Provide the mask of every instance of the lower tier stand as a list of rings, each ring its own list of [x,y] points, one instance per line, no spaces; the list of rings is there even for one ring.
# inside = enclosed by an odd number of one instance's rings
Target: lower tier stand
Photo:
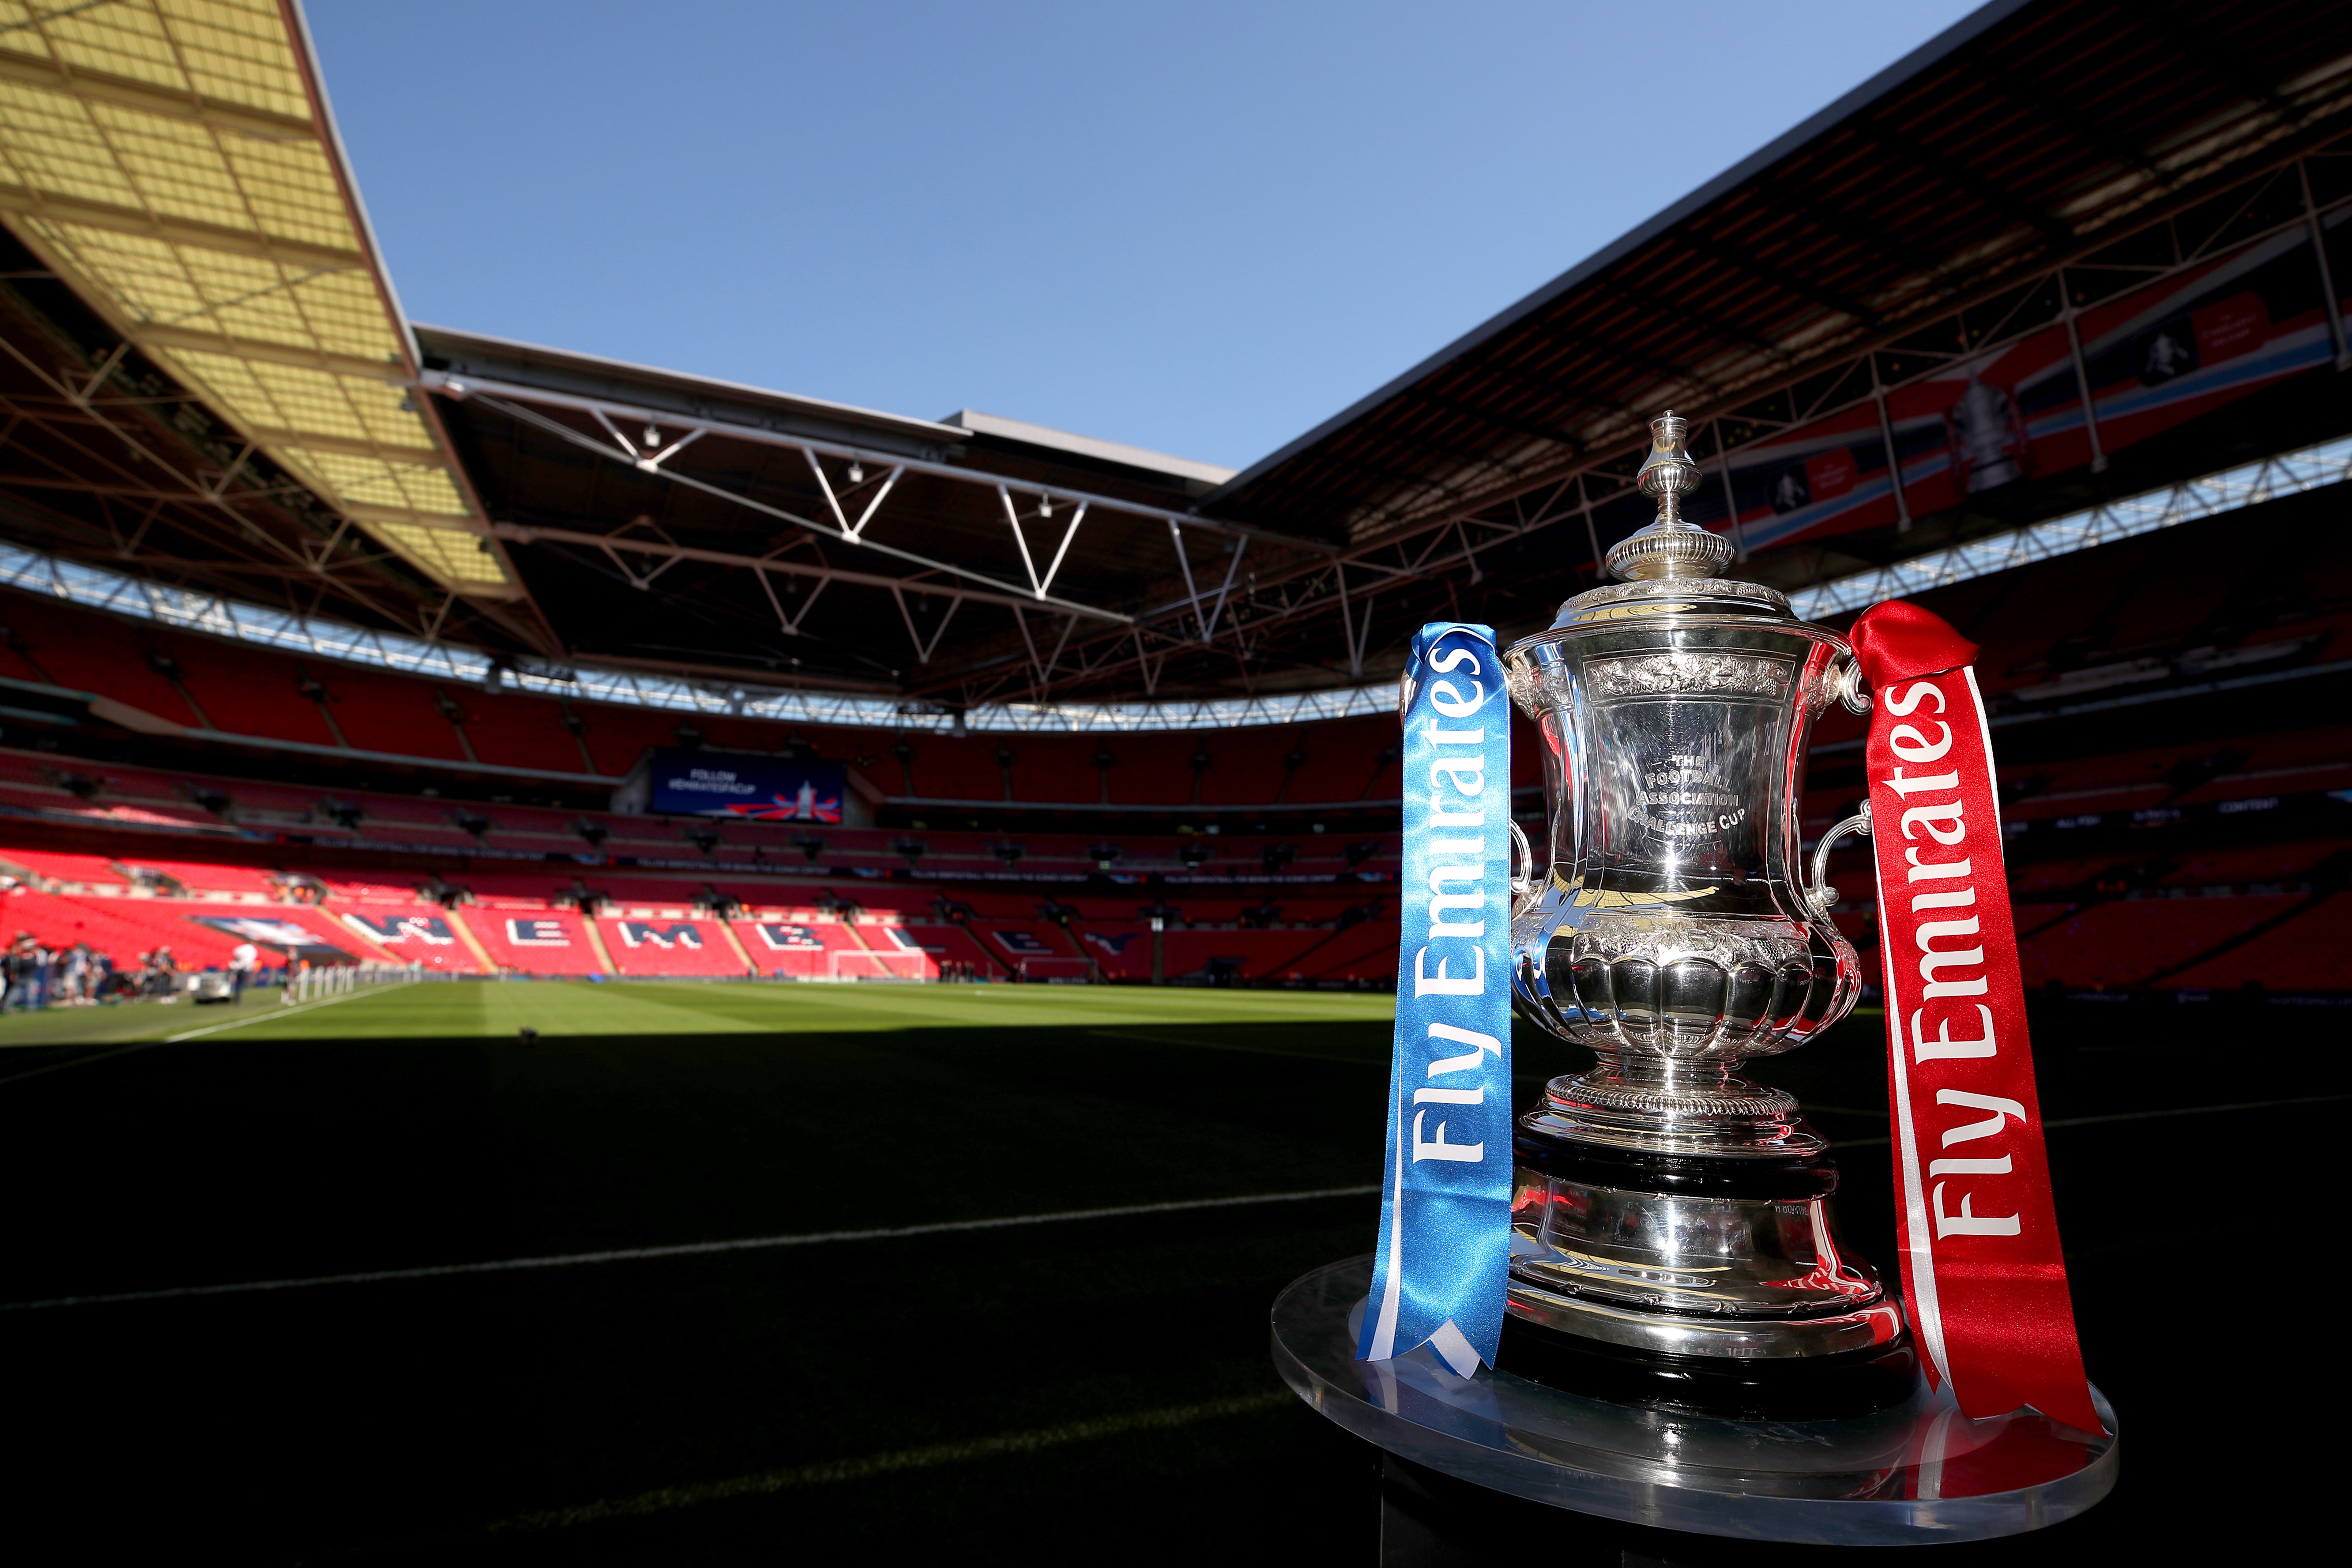
[[[2111,1490],[2117,1474],[2117,1438],[2083,1433],[2027,1410],[1972,1422],[1921,1384],[1906,1403],[1873,1415],[1801,1422],[1747,1421],[1638,1407],[1576,1395],[1484,1367],[1469,1379],[1455,1376],[1425,1347],[1381,1363],[1356,1361],[1354,1353],[1373,1264],[1367,1256],[1324,1267],[1290,1284],[1274,1304],[1271,1339],[1277,1370],[1299,1397],[1348,1431],[1414,1465],[1524,1500],[1644,1527],[1737,1539],[1834,1546],[1877,1546],[1985,1540],[2044,1528],[2087,1510]],[[2095,1405],[2112,1431],[2116,1424],[2108,1403],[2094,1389]]]

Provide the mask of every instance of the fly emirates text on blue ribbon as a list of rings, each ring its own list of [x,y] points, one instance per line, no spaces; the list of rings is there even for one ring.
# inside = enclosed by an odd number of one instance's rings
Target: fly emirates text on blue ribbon
[[[1414,637],[1402,695],[1402,854],[1400,963],[1381,1226],[1372,1290],[1362,1322],[1359,1357],[1382,1361],[1426,1343],[1455,1373],[1465,1377],[1495,1359],[1504,1310],[1513,1177],[1509,1008],[1509,703],[1490,627],[1433,622]]]

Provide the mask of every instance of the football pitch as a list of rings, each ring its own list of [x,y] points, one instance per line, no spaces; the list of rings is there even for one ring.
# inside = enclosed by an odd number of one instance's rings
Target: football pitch
[[[0,1019],[0,1159],[13,1203],[0,1326],[13,1352],[20,1528],[70,1531],[76,1557],[207,1542],[249,1561],[1192,1561],[1229,1554],[1362,1563],[1376,1552],[1377,1506],[1369,1456],[1282,1389],[1265,1349],[1265,1308],[1287,1279],[1372,1246],[1391,1006],[1386,996],[1139,988],[491,983],[405,984],[305,1006],[127,1006]],[[2182,1367],[2146,1310],[2152,1262],[2241,1223],[2227,1191],[2173,1182],[2159,1215],[2141,1196],[2157,1151],[2282,1129],[2264,1170],[2318,1184],[2318,1131],[2341,1105],[2285,1091],[2261,1111],[2196,1107],[2201,1035],[2111,1007],[2041,1017],[2036,1044],[2071,1268],[2093,1374],[2125,1413],[2126,1458],[2117,1496],[2082,1521],[2000,1549],[2004,1563],[2128,1541],[2171,1486],[2210,1486],[2217,1458],[2186,1440],[2210,1405],[2243,1397],[2221,1364]],[[1878,1018],[1862,1018],[1769,1068],[1840,1144],[1844,1226],[1860,1249],[1893,1266]],[[1520,1100],[1589,1058],[1522,1027],[1514,1044]]]

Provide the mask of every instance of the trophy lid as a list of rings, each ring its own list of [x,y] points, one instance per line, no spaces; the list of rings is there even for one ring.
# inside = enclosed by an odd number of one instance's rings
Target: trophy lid
[[[1687,422],[1669,411],[1652,423],[1653,446],[1636,478],[1636,489],[1656,500],[1660,509],[1655,521],[1611,548],[1604,562],[1614,576],[1632,581],[1714,577],[1730,562],[1734,552],[1728,540],[1680,518],[1680,498],[1698,489],[1699,470],[1686,450]]]
[[[1769,586],[1724,579],[1718,575],[1735,554],[1729,540],[1680,516],[1681,498],[1697,489],[1703,478],[1687,447],[1688,422],[1669,410],[1652,423],[1653,446],[1636,478],[1636,488],[1658,500],[1659,511],[1654,521],[1611,547],[1604,559],[1610,573],[1624,581],[1576,595],[1561,605],[1553,630],[1580,624],[1676,611],[1755,616],[1782,623],[1794,618],[1786,596]]]

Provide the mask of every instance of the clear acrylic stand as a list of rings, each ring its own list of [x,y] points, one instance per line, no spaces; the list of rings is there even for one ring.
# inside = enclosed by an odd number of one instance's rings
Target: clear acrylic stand
[[[1805,1422],[1744,1421],[1641,1408],[1570,1394],[1486,1368],[1467,1380],[1454,1375],[1423,1348],[1385,1363],[1359,1362],[1353,1354],[1373,1262],[1369,1256],[1325,1267],[1297,1279],[1278,1297],[1273,1311],[1273,1355],[1286,1384],[1320,1414],[1387,1451],[1469,1482],[1541,1503],[1648,1527],[1748,1540],[1834,1545],[1895,1545],[1990,1539],[2047,1527],[2092,1507],[2115,1485],[2117,1437],[2079,1432],[2029,1409],[1974,1422],[1922,1385],[1906,1404],[1866,1416]],[[2106,1400],[2092,1394],[2112,1434],[2116,1424]]]

